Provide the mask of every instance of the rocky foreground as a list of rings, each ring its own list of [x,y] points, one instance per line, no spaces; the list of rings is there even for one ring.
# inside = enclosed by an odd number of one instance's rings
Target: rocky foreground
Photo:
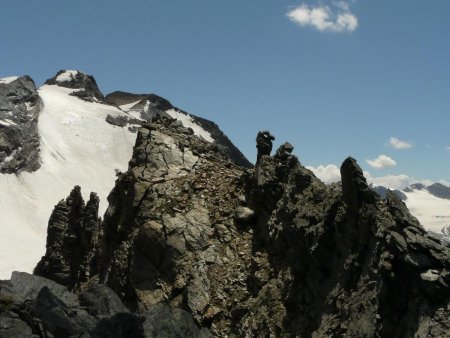
[[[253,170],[230,162],[217,146],[196,136],[175,119],[157,117],[140,129],[128,171],[118,174],[116,185],[108,197],[109,206],[102,221],[98,219],[98,198],[94,193],[85,205],[78,186],[55,207],[49,222],[46,253],[35,269],[35,276],[15,272],[11,280],[0,283],[0,336],[81,337],[283,337],[450,337],[450,249],[428,234],[393,192],[382,199],[369,187],[355,159],[347,158],[341,166],[342,183],[324,185],[291,154],[293,147],[286,142],[271,157],[272,137],[267,131],[258,135],[258,162]]]

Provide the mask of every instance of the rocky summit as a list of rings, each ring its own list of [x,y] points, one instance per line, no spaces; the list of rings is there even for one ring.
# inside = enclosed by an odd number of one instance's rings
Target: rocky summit
[[[35,276],[15,273],[10,281],[0,282],[0,336],[17,334],[56,337],[339,337],[449,337],[450,328],[450,249],[424,230],[395,193],[388,191],[384,200],[369,187],[355,159],[347,158],[341,166],[342,182],[325,185],[293,155],[293,146],[286,142],[271,156],[273,136],[266,130],[257,136],[259,153],[256,168],[245,168],[234,163],[214,144],[206,141],[170,117],[156,116],[139,130],[128,170],[117,174],[116,184],[108,198],[109,206],[102,221],[98,219],[98,197],[93,193],[85,205],[78,186],[55,207],[49,222],[46,254],[35,268]]]

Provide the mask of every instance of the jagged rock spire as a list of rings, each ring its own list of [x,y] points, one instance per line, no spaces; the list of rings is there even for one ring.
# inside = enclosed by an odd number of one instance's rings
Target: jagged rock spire
[[[363,202],[373,202],[376,198],[374,192],[369,187],[361,169],[354,158],[348,157],[342,164],[340,170],[341,174],[343,198],[353,216]]]
[[[257,154],[257,162],[259,162],[260,158],[264,155],[270,155],[270,154],[272,150],[272,141],[276,139],[275,138],[269,131],[266,130],[258,132],[256,139]]]
[[[98,272],[98,262],[96,258],[97,252],[97,246],[99,239],[99,231],[100,221],[98,218],[99,199],[96,193],[91,193],[89,201],[85,206],[81,193],[81,187],[75,186],[66,200],[61,200],[55,207],[50,218],[47,231],[47,249],[45,254],[35,268],[34,274],[51,279],[72,289],[76,288]]]

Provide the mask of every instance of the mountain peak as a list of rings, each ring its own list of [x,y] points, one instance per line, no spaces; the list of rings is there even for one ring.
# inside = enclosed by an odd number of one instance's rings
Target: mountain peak
[[[72,95],[77,96],[87,101],[103,101],[104,97],[99,88],[94,77],[83,72],[76,70],[59,70],[55,76],[49,79],[44,83],[47,85],[56,85],[62,87],[81,90],[72,93]]]

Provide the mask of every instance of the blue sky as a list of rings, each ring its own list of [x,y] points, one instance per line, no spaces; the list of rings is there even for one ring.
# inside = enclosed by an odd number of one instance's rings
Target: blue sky
[[[269,129],[276,137],[276,146],[285,141],[291,142],[302,163],[313,167],[332,164],[338,166],[349,155],[354,156],[371,177],[385,177],[387,181],[396,183],[424,179],[450,181],[449,119],[450,96],[450,0],[423,1],[416,0],[338,1],[233,0],[155,1],[146,0],[120,1],[81,0],[77,1],[19,1],[2,2],[0,57],[0,77],[29,74],[39,85],[61,69],[78,69],[94,75],[103,93],[120,90],[161,95],[183,109],[216,122],[232,140],[253,161],[255,157],[255,138],[258,130]],[[389,142],[392,137],[408,143],[409,148],[395,149]],[[336,175],[336,167],[323,168],[324,177]]]

